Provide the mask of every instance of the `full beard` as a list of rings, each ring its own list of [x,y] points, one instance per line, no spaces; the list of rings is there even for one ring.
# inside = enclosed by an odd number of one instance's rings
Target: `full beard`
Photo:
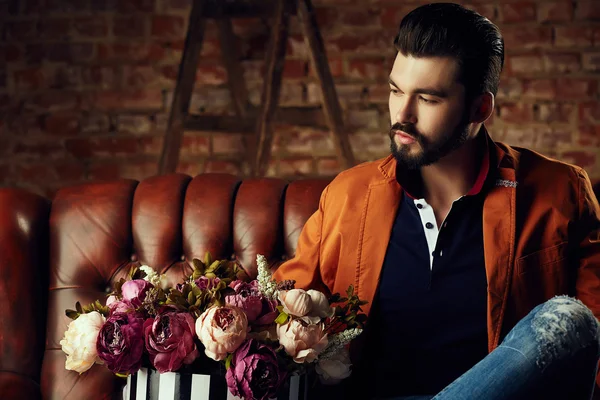
[[[390,149],[397,162],[399,167],[409,170],[417,170],[424,166],[432,165],[447,155],[463,145],[468,139],[469,135],[468,128],[469,122],[467,118],[463,117],[455,129],[436,140],[432,141],[425,137],[411,124],[403,124],[397,123],[392,126],[389,133],[391,141],[390,145]],[[400,130],[414,138],[422,150],[415,154],[411,154],[409,145],[399,145],[395,142],[394,138],[396,130]]]

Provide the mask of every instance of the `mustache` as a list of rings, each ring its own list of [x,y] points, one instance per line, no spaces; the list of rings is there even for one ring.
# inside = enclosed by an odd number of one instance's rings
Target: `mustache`
[[[390,136],[393,137],[396,131],[400,130],[401,131],[409,135],[414,137],[417,141],[421,141],[422,140],[422,136],[417,130],[413,124],[408,124],[394,123],[390,129]]]

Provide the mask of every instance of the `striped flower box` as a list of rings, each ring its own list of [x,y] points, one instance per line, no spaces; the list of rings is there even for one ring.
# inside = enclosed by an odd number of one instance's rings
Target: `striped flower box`
[[[241,400],[240,398],[232,395],[229,391],[224,377],[220,375],[209,375],[173,372],[161,374],[152,369],[142,368],[135,374],[128,376],[127,385],[124,390],[124,400]],[[292,375],[283,387],[278,397],[270,400],[307,400],[307,380],[305,375]]]

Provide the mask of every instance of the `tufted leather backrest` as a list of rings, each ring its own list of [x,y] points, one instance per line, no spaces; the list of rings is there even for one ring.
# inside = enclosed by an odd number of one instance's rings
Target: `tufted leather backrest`
[[[176,282],[191,271],[190,263],[193,258],[202,258],[207,250],[216,258],[237,259],[249,275],[256,276],[256,254],[264,254],[273,266],[294,255],[299,234],[306,220],[317,208],[320,195],[328,180],[301,180],[290,183],[277,179],[250,179],[241,181],[230,174],[204,174],[192,179],[187,175],[175,174],[149,178],[139,183],[129,180],[88,184],[65,188],[56,194],[50,214],[50,274],[46,344],[41,381],[43,397],[49,399],[97,399],[120,398],[123,381],[114,377],[104,367],[96,365],[82,376],[64,369],[65,358],[59,343],[70,321],[64,314],[65,308],[73,308],[76,301],[86,304],[98,299],[104,300],[113,283],[125,275],[132,265],[146,264],[167,275],[171,282]]]

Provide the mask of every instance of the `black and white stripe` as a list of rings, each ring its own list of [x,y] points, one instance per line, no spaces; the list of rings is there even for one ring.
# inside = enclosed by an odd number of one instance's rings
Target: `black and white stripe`
[[[130,375],[127,379],[127,385],[124,390],[124,400],[241,400],[240,398],[232,395],[229,391],[224,376],[214,375],[167,373],[160,374],[153,369],[142,368],[136,374]],[[289,378],[283,394],[271,400],[307,400],[307,380],[304,375],[300,376],[294,375]]]

